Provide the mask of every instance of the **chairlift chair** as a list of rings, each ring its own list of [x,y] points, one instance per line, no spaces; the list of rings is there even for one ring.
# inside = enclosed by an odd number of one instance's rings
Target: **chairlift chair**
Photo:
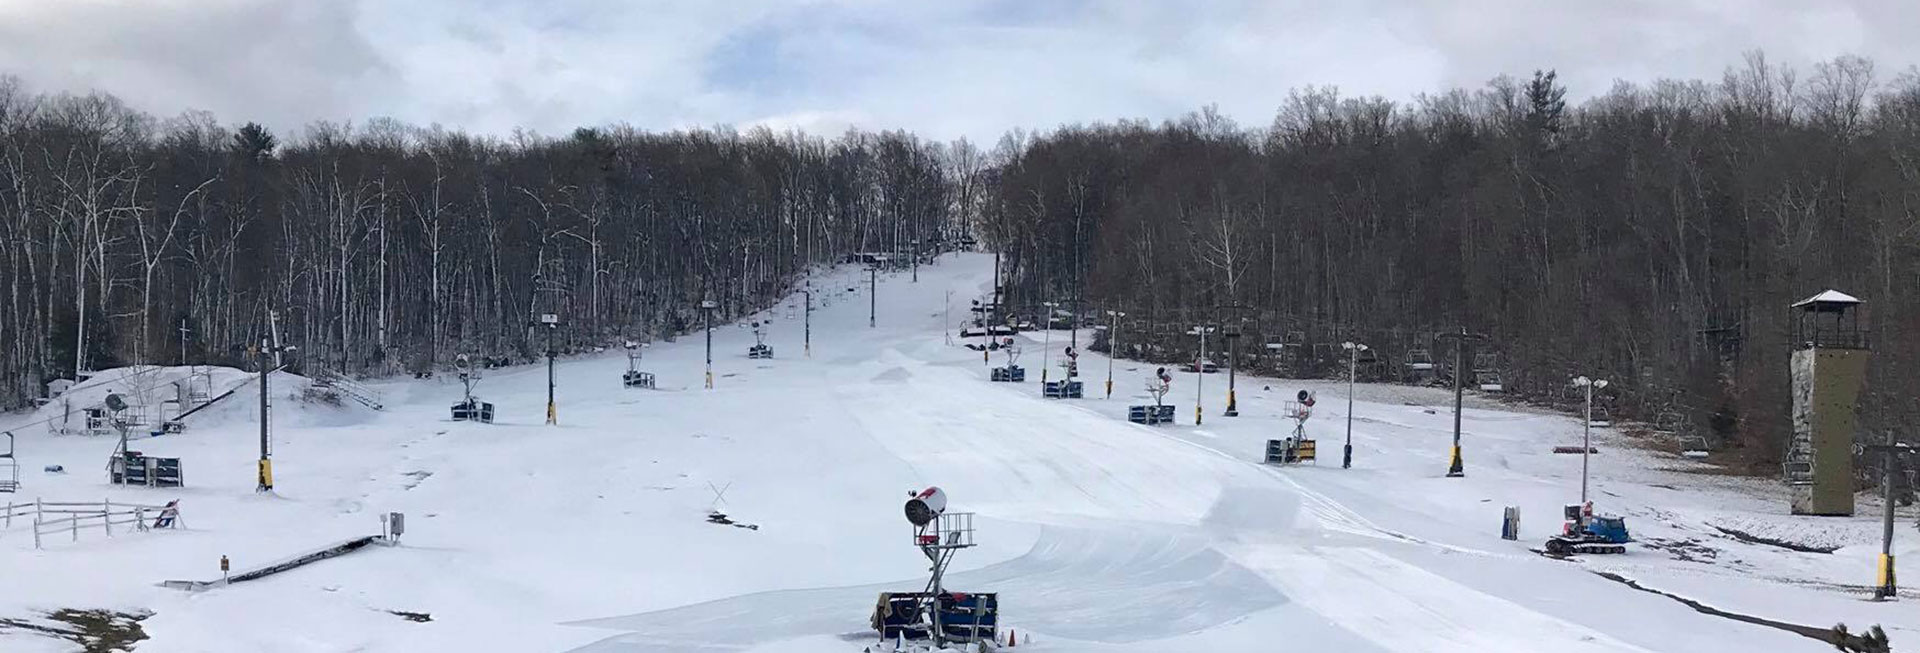
[[[1422,347],[1407,350],[1406,359],[1406,366],[1410,371],[1423,372],[1433,372],[1436,367],[1430,352]]]
[[[1592,408],[1591,418],[1589,424],[1594,427],[1604,428],[1608,428],[1612,426],[1612,422],[1610,411],[1604,406],[1595,404]]]
[[[1685,434],[1678,439],[1681,447],[1681,455],[1686,458],[1697,459],[1703,459],[1708,457],[1710,453],[1709,445],[1705,437],[1699,434]]]

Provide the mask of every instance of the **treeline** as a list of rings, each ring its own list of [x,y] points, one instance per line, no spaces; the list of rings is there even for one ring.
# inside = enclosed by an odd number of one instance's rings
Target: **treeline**
[[[1291,343],[1320,359],[1319,373],[1346,373],[1340,341],[1354,339],[1374,345],[1384,377],[1422,348],[1444,363],[1449,347],[1431,334],[1463,327],[1489,336],[1476,367],[1499,370],[1510,392],[1549,402],[1570,397],[1566,380],[1577,374],[1610,379],[1614,412],[1676,423],[1765,462],[1779,459],[1789,427],[1788,304],[1831,286],[1864,299],[1875,348],[1861,424],[1875,436],[1915,421],[1920,382],[1909,370],[1920,351],[1920,143],[1920,78],[1912,71],[1879,75],[1870,61],[1846,56],[1799,72],[1778,67],[1753,53],[1717,81],[1620,82],[1577,107],[1566,103],[1564,82],[1550,72],[1396,102],[1376,97],[1346,98],[1330,87],[1294,92],[1267,127],[1245,129],[1207,109],[1174,122],[1075,126],[1006,140],[982,227],[1005,254],[1010,306],[1082,299],[1085,312],[1127,311],[1123,332],[1166,358],[1192,357],[1195,343],[1183,330],[1200,322],[1243,325],[1246,361],[1271,361]]]
[[[521,134],[502,139],[376,120],[359,125],[316,123],[298,137],[279,136],[255,124],[227,126],[201,112],[161,120],[130,109],[113,96],[38,94],[0,76],[0,407],[15,407],[42,393],[45,380],[130,363],[241,362],[240,348],[272,335],[300,349],[298,366],[352,374],[387,374],[444,367],[457,354],[528,359],[544,350],[544,335],[529,324],[539,313],[559,314],[561,349],[570,350],[674,334],[698,322],[701,299],[715,300],[720,318],[749,313],[793,289],[809,268],[858,251],[900,251],[957,240],[950,165],[979,159],[965,142],[950,147],[901,133],[850,132],[835,139],[765,131],[696,130],[654,134],[623,127],[578,130],[563,139]]]

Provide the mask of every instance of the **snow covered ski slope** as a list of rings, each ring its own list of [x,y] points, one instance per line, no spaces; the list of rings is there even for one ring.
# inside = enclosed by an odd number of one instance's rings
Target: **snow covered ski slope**
[[[545,371],[534,366],[490,371],[475,393],[500,409],[493,426],[447,420],[461,387],[450,380],[385,382],[383,412],[278,399],[274,495],[254,494],[255,430],[245,409],[135,447],[184,460],[187,488],[138,489],[107,486],[102,468],[113,442],[21,429],[22,500],[158,503],[179,498],[187,529],[58,537],[37,552],[20,520],[0,529],[0,620],[69,607],[147,613],[137,651],[330,651],[855,652],[876,641],[866,623],[878,592],[920,590],[927,567],[899,510],[908,490],[940,485],[958,510],[976,512],[980,546],[960,553],[947,588],[1000,594],[1002,623],[1036,651],[1832,651],[1832,646],[1792,632],[1714,617],[1592,573],[1603,570],[1725,609],[1812,626],[1885,624],[1896,646],[1919,637],[1920,617],[1900,603],[1866,603],[1855,590],[1872,579],[1872,520],[1796,521],[1771,486],[1669,470],[1689,463],[1620,448],[1613,433],[1602,433],[1594,489],[1602,509],[1628,515],[1639,543],[1627,555],[1560,561],[1533,554],[1578,492],[1579,458],[1548,453],[1580,437],[1576,420],[1476,403],[1464,413],[1467,477],[1443,479],[1452,418],[1443,392],[1363,385],[1356,408],[1354,469],[1339,469],[1343,384],[1240,378],[1241,418],[1223,418],[1225,375],[1208,375],[1205,425],[1191,425],[1194,374],[1177,374],[1172,395],[1182,423],[1148,428],[1124,420],[1152,366],[1119,361],[1113,399],[1099,398],[1106,360],[1083,355],[1087,400],[1041,399],[1039,334],[1027,334],[1027,384],[989,383],[981,355],[948,343],[942,328],[989,284],[991,257],[959,254],[920,271],[880,279],[877,328],[868,328],[864,278],[845,270],[817,280],[811,358],[804,357],[798,296],[752,319],[769,320],[773,360],[748,360],[749,329],[729,324],[714,333],[716,389],[703,390],[703,340],[697,335],[649,347],[639,368],[657,374],[659,390],[623,389],[620,351],[559,364],[559,426],[544,426]],[[406,513],[405,541],[252,582],[190,594],[156,586],[165,579],[217,577],[221,555],[243,568],[379,530],[378,514]],[[1327,459],[1283,470],[1258,463],[1265,440],[1291,428],[1280,405],[1302,388],[1321,392],[1319,412],[1309,424]],[[74,643],[0,625],[0,651],[75,650]],[[1835,545],[1834,553],[1799,552],[1737,539],[1723,529]],[[1522,507],[1521,542],[1499,540],[1501,509]]]

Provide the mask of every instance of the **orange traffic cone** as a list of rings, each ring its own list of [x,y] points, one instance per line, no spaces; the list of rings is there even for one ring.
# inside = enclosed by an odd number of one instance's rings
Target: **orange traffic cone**
[[[1010,648],[1017,646],[1017,639],[1015,631],[1010,629],[1009,634],[1007,646]]]

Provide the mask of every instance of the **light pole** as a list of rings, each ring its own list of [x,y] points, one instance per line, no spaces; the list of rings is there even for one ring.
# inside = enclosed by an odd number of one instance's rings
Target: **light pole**
[[[1228,343],[1226,347],[1228,351],[1229,382],[1227,406],[1222,416],[1234,417],[1238,416],[1236,391],[1237,345],[1238,340],[1241,336],[1238,324],[1228,324],[1224,335]]]
[[[1483,334],[1469,333],[1464,326],[1456,333],[1440,333],[1437,338],[1454,340],[1455,348],[1454,362],[1452,371],[1455,395],[1453,440],[1447,477],[1464,477],[1463,457],[1461,447],[1461,434],[1463,391],[1463,380],[1462,365],[1464,348],[1468,340],[1482,340],[1488,337]]]
[[[712,368],[712,332],[711,321],[712,311],[717,307],[717,303],[709,298],[701,301],[700,306],[703,310],[704,318],[704,330],[706,334],[705,357],[706,361],[705,388],[710,390],[714,388],[714,378]]]
[[[1599,380],[1590,379],[1585,376],[1578,376],[1573,380],[1573,384],[1584,389],[1585,395],[1585,422],[1583,430],[1582,467],[1580,505],[1585,506],[1588,500],[1588,483],[1591,423],[1592,419],[1593,390],[1606,388],[1609,382],[1603,379]]]
[[[1206,336],[1216,329],[1202,325],[1196,325],[1186,333],[1190,335],[1196,335],[1199,339],[1199,345],[1198,356],[1195,363],[1196,377],[1196,404],[1195,408],[1196,426],[1201,425],[1203,421],[1203,414],[1202,405],[1204,396],[1202,390],[1204,375],[1204,366],[1206,359]]]
[[[1042,388],[1044,392],[1048,377],[1049,366],[1050,344],[1051,325],[1055,308],[1059,302],[1041,302],[1046,311],[1042,321],[1043,335]]]
[[[546,335],[546,352],[548,379],[548,395],[546,425],[557,425],[557,405],[555,399],[555,382],[554,367],[557,353],[553,345],[553,335],[560,323],[559,319],[556,314],[547,313],[540,316],[539,323],[545,327]]]
[[[911,239],[911,244],[912,250],[910,254],[912,258],[912,274],[911,283],[917,283],[918,277],[917,273],[919,261],[920,247],[920,239]]]
[[[1119,355],[1117,331],[1117,318],[1126,316],[1126,312],[1106,311],[1110,319],[1108,332],[1109,346],[1106,385],[1106,398],[1111,399],[1113,384],[1113,372],[1114,360]]]
[[[804,337],[803,346],[805,358],[811,358],[810,336],[811,332],[810,321],[812,304],[811,303],[811,283],[809,278],[803,290],[804,304]]]
[[[1348,350],[1350,355],[1349,396],[1347,416],[1346,442],[1343,449],[1343,470],[1351,467],[1353,448],[1351,442],[1354,405],[1355,385],[1357,377],[1357,356],[1359,352],[1368,350],[1368,345],[1349,341],[1341,343],[1342,348]]]
[[[870,328],[876,328],[877,296],[877,272],[881,263],[886,258],[882,257],[876,257],[875,261],[870,265],[868,269],[870,273],[870,307],[869,324]]]

